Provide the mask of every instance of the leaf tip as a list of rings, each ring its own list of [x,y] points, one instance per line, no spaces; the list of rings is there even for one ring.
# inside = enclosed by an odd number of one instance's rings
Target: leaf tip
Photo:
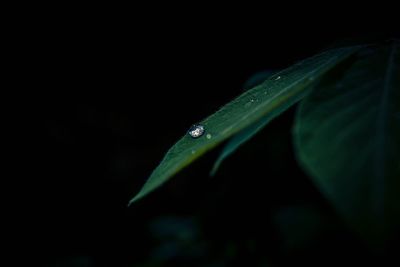
[[[136,201],[135,198],[136,197],[132,198],[128,203],[127,206],[128,208]]]
[[[220,166],[222,161],[219,158],[214,164],[209,174],[210,177],[214,177],[219,169]]]
[[[127,207],[129,207],[134,203],[136,202],[143,197],[143,194],[139,193],[137,194],[128,202]]]

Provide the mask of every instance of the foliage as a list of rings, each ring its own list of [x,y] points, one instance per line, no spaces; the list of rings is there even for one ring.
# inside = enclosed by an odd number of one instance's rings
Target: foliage
[[[399,41],[391,41],[379,45],[351,46],[332,49],[300,62],[271,76],[262,83],[247,91],[201,122],[207,131],[201,138],[194,139],[187,135],[183,136],[168,152],[137,195],[131,200],[130,204],[145,196],[163,184],[174,175],[206,152],[229,139],[212,171],[213,174],[225,158],[267,125],[270,121],[301,100],[298,110],[293,133],[296,154],[298,161],[312,180],[350,227],[375,246],[389,240],[391,235],[400,221],[400,215],[398,206],[400,193],[400,68]]]

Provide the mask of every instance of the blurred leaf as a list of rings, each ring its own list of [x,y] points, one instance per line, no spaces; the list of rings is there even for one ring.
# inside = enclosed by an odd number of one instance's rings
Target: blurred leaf
[[[257,122],[251,125],[238,133],[231,138],[224,147],[219,156],[215,162],[210,173],[211,176],[214,176],[219,168],[222,162],[242,145],[252,137],[266,125],[272,118],[267,116],[267,117],[261,119]],[[266,71],[259,72],[249,78],[244,85],[245,90],[249,89],[258,85],[277,72],[270,70],[264,70]]]
[[[390,234],[400,225],[400,122],[397,116],[400,112],[400,64],[399,43],[394,43],[378,48],[366,48],[358,53],[358,60],[341,73],[336,73],[334,77],[326,77],[301,104],[295,124],[294,135],[298,158],[320,189],[334,205],[347,222],[373,244],[378,245],[386,239],[390,238]]]
[[[93,261],[90,257],[84,256],[72,256],[72,257],[57,261],[56,263],[49,265],[52,267],[89,267],[94,266],[94,262]]]
[[[312,243],[316,241],[328,225],[327,220],[319,210],[313,207],[305,206],[291,206],[287,207],[283,207],[277,211],[273,218],[275,224],[283,242],[284,247],[288,250],[295,249],[303,249],[311,246]]]
[[[206,128],[206,133],[201,137],[197,139],[193,139],[187,135],[183,136],[167,153],[162,161],[159,165],[153,172],[138,194],[130,201],[130,204],[143,197],[161,185],[186,166],[206,152],[230,137],[262,119],[266,120],[267,117],[272,119],[280,114],[303,97],[309,90],[312,84],[322,75],[331,69],[358,49],[357,47],[350,47],[331,50],[322,53],[297,64],[273,76],[260,85],[252,89],[247,91],[237,98],[200,123]]]
[[[269,123],[273,118],[267,116],[253,124],[247,128],[241,131],[232,137],[228,142],[223,149],[221,153],[215,162],[210,173],[211,176],[214,176],[218,170],[222,162],[229,156],[234,152],[243,144],[250,139],[255,135]]]
[[[168,239],[179,240],[183,242],[194,241],[198,236],[199,227],[194,220],[190,218],[170,217],[161,217],[156,220],[152,221],[149,226],[153,236],[159,239]]]

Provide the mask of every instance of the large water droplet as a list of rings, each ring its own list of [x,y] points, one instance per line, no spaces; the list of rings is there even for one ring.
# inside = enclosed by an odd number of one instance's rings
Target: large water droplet
[[[204,134],[205,130],[204,126],[199,124],[194,124],[196,125],[191,126],[188,132],[189,135],[193,138],[198,138],[202,136]]]

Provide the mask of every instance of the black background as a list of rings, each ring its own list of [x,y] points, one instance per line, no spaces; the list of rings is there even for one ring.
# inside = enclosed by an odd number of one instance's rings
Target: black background
[[[27,117],[33,118],[33,127],[29,127],[29,145],[21,168],[30,175],[17,179],[19,186],[14,201],[20,205],[14,210],[21,225],[15,232],[17,248],[21,251],[16,261],[28,260],[32,265],[45,266],[262,266],[265,262],[277,266],[288,266],[295,262],[299,264],[333,266],[342,263],[365,263],[375,260],[374,254],[361,260],[369,251],[361,240],[342,224],[329,204],[297,165],[294,157],[290,131],[294,113],[293,108],[276,120],[225,162],[217,176],[211,179],[208,174],[219,149],[208,154],[151,195],[128,208],[127,203],[135,194],[171,145],[183,135],[192,124],[204,118],[241,93],[244,82],[257,71],[281,69],[318,52],[333,44],[357,37],[393,37],[394,33],[389,29],[371,25],[334,24],[315,28],[294,22],[289,26],[278,26],[270,22],[245,27],[241,22],[207,25],[202,22],[190,24],[183,19],[172,22],[164,19],[153,25],[149,21],[120,22],[116,23],[91,21],[75,24],[65,21],[52,25],[52,20],[26,26],[26,44],[22,45],[24,68],[30,73],[21,78],[30,85],[31,105],[24,111]],[[189,247],[160,257],[156,252],[165,242],[151,226],[161,221],[161,229],[181,224],[197,234]],[[291,246],[285,234],[286,225],[295,232],[312,231],[300,223],[304,209],[316,214],[323,227],[318,233]],[[176,239],[179,229],[171,235]]]

